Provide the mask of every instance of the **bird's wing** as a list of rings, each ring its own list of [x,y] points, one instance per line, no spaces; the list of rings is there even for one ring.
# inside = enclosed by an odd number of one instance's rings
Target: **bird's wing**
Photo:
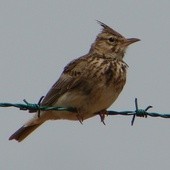
[[[51,88],[43,100],[41,104],[41,105],[48,106],[52,106],[59,98],[59,97],[68,91],[69,91],[79,85],[85,78],[85,74],[84,74],[86,66],[87,66],[87,60],[84,58],[86,57],[82,57],[75,60],[74,60],[65,67],[63,72],[58,80]]]

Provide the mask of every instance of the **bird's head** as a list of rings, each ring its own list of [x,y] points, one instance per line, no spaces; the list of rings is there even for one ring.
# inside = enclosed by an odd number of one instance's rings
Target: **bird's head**
[[[107,57],[108,58],[118,58],[122,59],[126,50],[129,45],[138,41],[140,41],[140,39],[136,38],[126,38],[116,31],[111,28],[105,24],[99,21],[96,21],[102,26],[102,29],[101,33],[98,34],[96,39],[94,43],[93,43],[91,47],[90,52],[98,53]]]

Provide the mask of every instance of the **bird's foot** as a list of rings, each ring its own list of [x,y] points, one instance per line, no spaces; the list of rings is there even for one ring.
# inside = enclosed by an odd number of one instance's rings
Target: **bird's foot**
[[[105,110],[101,110],[103,111],[99,111],[98,113],[100,117],[101,121],[104,125],[106,125],[104,121],[105,119],[106,114],[108,117],[108,112]]]

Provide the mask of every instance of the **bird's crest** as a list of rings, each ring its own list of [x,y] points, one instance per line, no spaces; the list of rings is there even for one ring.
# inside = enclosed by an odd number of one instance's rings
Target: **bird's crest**
[[[116,35],[116,36],[124,38],[122,35],[108,26],[100,21],[96,20],[103,28],[102,32],[105,33],[110,33]]]

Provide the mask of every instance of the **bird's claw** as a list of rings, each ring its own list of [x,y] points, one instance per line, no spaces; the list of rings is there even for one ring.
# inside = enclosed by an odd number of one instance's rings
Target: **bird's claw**
[[[78,120],[81,124],[83,124],[83,120],[84,120],[82,115],[78,109],[77,110],[77,115],[76,116]]]
[[[101,121],[104,125],[106,125],[104,121],[105,117],[105,115],[103,114],[99,114]]]
[[[105,110],[103,110],[98,113],[100,117],[101,121],[104,125],[106,125],[104,121],[105,120],[105,116],[108,115],[107,111]]]
[[[81,114],[77,114],[77,118],[80,123],[83,124],[83,116]]]

